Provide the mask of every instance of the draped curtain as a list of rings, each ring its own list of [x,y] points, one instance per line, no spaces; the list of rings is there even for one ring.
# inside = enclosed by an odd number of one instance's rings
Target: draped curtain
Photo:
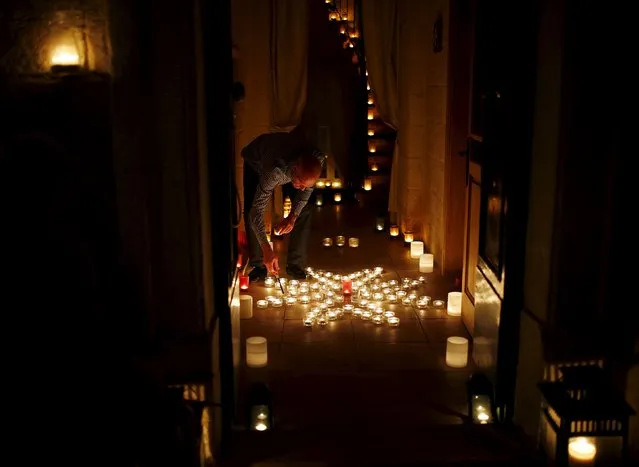
[[[392,215],[396,215],[399,211],[399,192],[398,187],[400,156],[399,121],[398,72],[398,41],[399,35],[398,12],[398,0],[367,0],[362,2],[362,26],[363,38],[366,48],[366,60],[371,88],[376,100],[380,116],[386,124],[399,133],[395,144],[391,172],[389,199],[389,210]]]

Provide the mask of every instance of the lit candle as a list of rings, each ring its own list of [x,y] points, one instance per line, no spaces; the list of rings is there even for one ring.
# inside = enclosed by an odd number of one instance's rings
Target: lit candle
[[[379,169],[379,165],[377,163],[373,162],[372,164],[371,162],[370,170],[373,172],[377,172]]]
[[[359,245],[359,239],[356,237],[350,237],[349,240],[349,247],[353,248],[357,248]]]
[[[253,297],[249,295],[240,295],[240,319],[249,319],[253,317]]]
[[[379,231],[383,231],[385,223],[385,219],[382,217],[377,217],[376,220],[376,230]]]
[[[304,326],[308,327],[312,327],[314,321],[314,317],[311,315],[306,315],[303,321]]]
[[[334,201],[337,203],[341,202],[342,198],[341,193],[335,193],[334,196]]]
[[[446,364],[452,368],[463,368],[467,366],[468,352],[468,339],[457,336],[452,336],[447,339],[446,356]]]
[[[336,239],[336,245],[339,247],[343,247],[345,244],[346,240],[344,236],[337,236]]]
[[[319,324],[321,326],[326,326],[327,322],[327,320],[325,316],[323,315],[319,315],[317,318],[317,324]]]
[[[421,241],[412,241],[410,247],[410,257],[413,258],[418,258],[423,254],[424,250],[424,243]]]
[[[412,232],[404,232],[404,241],[405,243],[409,243],[413,242],[414,238],[414,236]]]
[[[323,199],[322,195],[318,193],[316,196],[316,206],[322,206],[323,204]]]
[[[333,321],[337,319],[337,315],[336,311],[332,310],[330,310],[326,312],[326,317],[329,319],[327,320]]]
[[[309,304],[310,302],[310,298],[309,296],[305,294],[306,295],[301,295],[299,298],[299,303],[304,304]]]
[[[370,178],[366,178],[364,181],[364,183],[363,187],[365,191],[371,191],[372,189],[372,181]]]
[[[368,130],[368,136],[374,136],[374,134],[375,134],[373,130]]]
[[[266,288],[270,288],[274,287],[275,283],[275,279],[273,277],[269,276],[267,277],[266,277],[264,281],[264,285]]]
[[[325,186],[325,182],[322,180],[318,180],[316,183],[316,187],[319,188],[324,188]]]
[[[268,307],[268,303],[270,303],[266,300],[262,299],[261,300],[257,300],[256,304],[258,309],[259,308],[264,309]]]
[[[399,227],[396,225],[392,225],[390,228],[390,236],[395,238],[399,236]]]
[[[352,312],[352,316],[355,318],[360,318],[363,312],[364,311],[360,308],[354,308]]]
[[[328,247],[332,246],[333,241],[331,240],[333,239],[328,237],[323,239],[322,244],[323,246]]]
[[[344,314],[345,313],[352,313],[354,309],[354,306],[351,304],[345,304],[343,307]]]
[[[423,254],[418,258],[420,258],[419,263],[419,272],[429,273],[433,272],[434,264],[434,255],[430,254]]]
[[[597,450],[594,442],[591,438],[583,437],[578,437],[570,439],[568,446],[568,450],[571,461],[580,465],[592,464],[596,456]]]
[[[369,121],[374,119],[374,113],[371,109],[370,111],[369,109],[367,117]]]
[[[461,310],[462,296],[461,292],[450,292],[448,295],[447,314],[451,316],[461,316]]]
[[[247,290],[249,287],[249,276],[247,275],[240,275],[239,279],[240,289],[243,290]]]
[[[443,307],[445,303],[443,300],[434,300],[432,303],[432,304],[434,307],[439,308]]]
[[[333,179],[332,186],[334,188],[341,188],[342,186],[342,184],[341,179],[335,179],[334,181]]]
[[[342,280],[343,294],[348,295],[352,294],[352,281],[350,278],[346,278]]]
[[[286,297],[286,304],[289,305],[294,305],[297,301],[296,297],[292,296],[288,296],[290,297]]]
[[[267,350],[267,339],[263,337],[249,337],[246,341],[246,362],[248,367],[254,368],[258,368],[266,366],[268,361]]]
[[[370,147],[369,145],[369,152],[371,153],[375,153],[376,151],[376,147],[371,145]]]
[[[411,299],[407,297],[406,297],[402,299],[402,304],[406,306],[411,304]]]
[[[399,325],[400,320],[399,318],[395,316],[390,316],[392,317],[388,317],[387,320],[389,327],[398,327]]]
[[[282,307],[283,303],[283,300],[279,298],[276,298],[271,301],[271,305],[276,308],[281,307]]]

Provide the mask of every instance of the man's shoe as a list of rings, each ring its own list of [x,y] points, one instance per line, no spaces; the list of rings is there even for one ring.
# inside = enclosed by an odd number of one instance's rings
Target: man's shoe
[[[307,279],[307,275],[305,271],[301,268],[297,266],[287,266],[286,271],[288,276],[292,279],[300,280],[304,280]]]
[[[254,267],[249,274],[249,282],[254,282],[259,281],[265,279],[267,275],[267,271],[265,267],[261,267],[257,266],[259,267]]]

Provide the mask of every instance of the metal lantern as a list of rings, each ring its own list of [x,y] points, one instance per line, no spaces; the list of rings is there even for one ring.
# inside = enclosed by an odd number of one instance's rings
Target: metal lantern
[[[576,465],[615,465],[625,460],[628,452],[629,416],[636,414],[619,392],[610,385],[605,383],[606,378],[602,369],[598,366],[570,366],[561,368],[559,381],[538,383],[542,397],[540,432],[539,442],[544,451],[558,467]]]
[[[468,410],[469,416],[473,423],[482,424],[492,423],[494,420],[494,396],[493,385],[485,374],[473,374],[469,379],[467,383]]]
[[[273,417],[271,390],[263,383],[254,383],[249,390],[248,403],[248,413],[249,417],[248,424],[249,430],[254,431],[265,431],[272,430],[274,422]]]

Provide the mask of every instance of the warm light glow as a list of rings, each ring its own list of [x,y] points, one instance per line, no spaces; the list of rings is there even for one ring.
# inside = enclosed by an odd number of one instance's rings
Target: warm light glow
[[[325,186],[325,182],[322,180],[318,180],[320,181],[317,181],[315,186],[318,188],[324,188]]]
[[[368,120],[372,120],[374,119],[374,115],[373,111],[368,111],[368,117],[367,115]]]
[[[379,231],[383,231],[385,223],[385,222],[384,218],[380,218],[382,217],[376,219],[376,230]]]
[[[329,13],[329,20],[334,21],[338,20],[339,18],[339,16],[337,12],[333,12]]]
[[[330,188],[332,184],[333,183],[329,180],[325,181],[325,186],[326,188]]]
[[[369,151],[370,153],[374,153],[376,152],[376,148],[373,146],[369,146]]]
[[[368,136],[374,136],[374,134],[375,134],[373,130],[368,130]]]
[[[410,243],[413,242],[414,238],[414,236],[412,232],[405,232],[404,235],[404,240],[406,243]]]
[[[368,76],[368,70],[366,70],[365,73],[366,76]]]
[[[340,25],[340,31],[339,29],[340,34],[346,34],[346,28],[343,24],[341,27]]]
[[[399,227],[396,225],[394,225],[390,227],[390,236],[393,237],[398,237],[399,235]]]
[[[346,240],[345,236],[337,236],[335,242],[338,247],[342,247],[345,245],[346,241]]]
[[[348,295],[352,294],[352,290],[353,286],[352,281],[350,278],[346,278],[342,280],[343,293],[344,295]]]
[[[316,202],[315,200],[316,206],[322,206],[323,204],[323,198],[321,194],[317,194],[316,197]]]
[[[462,368],[466,367],[468,358],[468,339],[457,336],[447,338],[446,357],[446,364],[452,368]]]
[[[240,319],[249,319],[253,317],[253,297],[249,295],[240,295]]]
[[[447,314],[451,316],[461,316],[461,310],[462,296],[461,292],[450,292],[448,295]]]
[[[371,170],[371,171],[375,172],[379,170],[379,167],[377,163],[372,163],[370,168]]]
[[[365,191],[371,191],[372,189],[372,181],[370,178],[366,178],[364,181],[364,185],[363,187]]]
[[[349,247],[355,248],[359,247],[359,238],[355,237],[350,237],[349,240]]]
[[[570,439],[568,446],[569,455],[571,459],[578,461],[591,461],[595,459],[597,451],[593,438],[581,437]]]
[[[423,254],[424,248],[424,243],[421,241],[412,241],[411,243],[410,256],[412,258],[418,258]]]
[[[249,277],[246,275],[240,275],[239,277],[239,281],[240,289],[243,290],[247,290],[249,287]]]
[[[334,201],[337,203],[341,202],[342,198],[341,193],[335,193],[334,196]]]
[[[428,273],[433,272],[434,266],[434,254],[430,254],[426,253],[428,254],[423,254],[420,256],[419,267],[419,272],[423,272]]]
[[[369,98],[367,102],[369,104],[367,105],[372,105],[374,102],[372,98]]]
[[[328,237],[327,237],[322,240],[322,245],[326,247],[328,247],[332,246],[333,241],[332,238]]]
[[[371,83],[367,83],[367,90],[370,90],[371,89],[370,84]]]
[[[50,61],[52,66],[76,66],[80,64],[80,56],[75,46],[68,44],[60,44],[53,49]]]
[[[286,218],[289,216],[292,208],[292,204],[291,199],[290,197],[286,197],[284,201],[283,208],[283,217]]]
[[[248,367],[253,368],[258,368],[266,366],[268,362],[267,347],[267,339],[263,337],[249,337],[246,341],[246,362]]]
[[[342,187],[342,184],[341,179],[335,179],[332,183],[332,187],[337,189]]]

